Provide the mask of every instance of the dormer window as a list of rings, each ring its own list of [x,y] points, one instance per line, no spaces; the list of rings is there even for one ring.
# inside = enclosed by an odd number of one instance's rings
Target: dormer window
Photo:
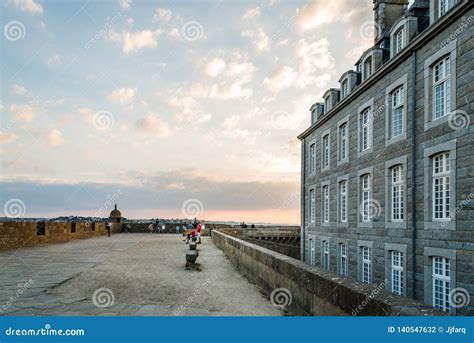
[[[440,17],[447,13],[452,6],[453,8],[454,2],[454,0],[439,0],[439,4],[438,2],[439,8],[438,6],[439,12],[439,17]]]
[[[344,80],[342,83],[341,92],[342,98],[345,98],[348,94],[348,80]]]
[[[329,112],[330,110],[330,96],[328,95],[325,99],[325,113]]]
[[[368,79],[373,73],[372,57],[368,57],[364,63],[364,80]]]
[[[400,28],[395,35],[395,53],[399,53],[405,46],[405,32],[404,28]]]

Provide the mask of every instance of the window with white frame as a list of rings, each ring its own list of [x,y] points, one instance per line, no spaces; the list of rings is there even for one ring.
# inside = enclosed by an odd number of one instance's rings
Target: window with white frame
[[[371,273],[372,268],[371,263],[371,248],[366,246],[361,246],[362,267],[361,271],[362,275],[362,282],[369,284],[371,284],[372,280]]]
[[[347,122],[342,124],[339,127],[339,150],[340,148],[339,155],[339,161],[343,160],[347,158],[348,145],[347,134]]]
[[[433,208],[432,212],[433,214],[433,221],[450,221],[450,162],[449,160],[450,154],[446,152],[440,154],[433,156],[432,160],[433,166],[432,196]]]
[[[341,275],[346,276],[348,275],[348,266],[347,249],[347,245],[343,243],[341,243],[340,246],[340,271]]]
[[[372,57],[369,57],[365,60],[364,65],[364,80],[370,77],[373,73]]]
[[[372,122],[371,108],[370,107],[361,112],[359,120],[359,151],[362,152],[367,150],[371,148]]]
[[[432,280],[433,288],[433,306],[443,311],[449,311],[450,306],[449,304],[450,282],[451,284],[450,273],[450,259],[443,257],[436,256],[432,258],[433,267],[433,282]]]
[[[340,222],[345,223],[347,222],[347,198],[348,200],[347,191],[347,180],[346,182],[345,180],[340,182],[339,186],[340,196],[339,203],[340,207],[339,211],[340,215]]]
[[[310,263],[311,265],[315,265],[316,261],[316,253],[315,240],[312,238],[309,239],[310,257]]]
[[[403,168],[400,164],[391,168],[391,220],[394,222],[402,222],[404,219],[404,185]]]
[[[391,291],[396,294],[403,295],[404,291],[403,286],[404,281],[403,268],[403,253],[399,251],[391,251]]]
[[[323,209],[322,214],[323,222],[325,223],[329,223],[329,217],[330,201],[329,186],[327,185],[323,187]]]
[[[327,241],[322,241],[322,268],[328,270],[329,270],[329,242]]]
[[[314,189],[311,189],[310,192],[310,222],[313,223],[315,222],[315,193]]]
[[[450,67],[450,57],[445,57],[433,66],[433,89],[434,111],[434,119],[438,119],[443,117],[449,114],[450,110],[450,74],[451,76]]]
[[[341,87],[342,98],[345,98],[348,94],[348,81],[347,79],[343,81]]]
[[[365,174],[361,176],[361,189],[362,211],[362,222],[370,222],[372,218],[371,211],[372,211],[371,196],[371,189],[370,174]]]
[[[391,96],[392,104],[391,137],[392,138],[402,135],[404,130],[404,87],[402,86],[392,92]]]
[[[448,12],[450,8],[454,5],[454,0],[438,0],[438,7],[439,17],[443,16],[447,12]]]
[[[395,34],[395,53],[399,53],[405,46],[405,32],[404,28],[400,28]]]
[[[323,146],[322,167],[325,168],[329,167],[329,166],[330,160],[329,162],[330,156],[330,138],[329,134],[328,134],[323,137]]]
[[[315,145],[314,143],[310,145],[310,150],[309,155],[310,153],[310,173],[314,173],[315,172],[316,164],[316,152]]]

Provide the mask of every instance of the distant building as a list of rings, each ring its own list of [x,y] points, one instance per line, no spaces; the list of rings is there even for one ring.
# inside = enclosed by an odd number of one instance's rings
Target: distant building
[[[418,0],[408,9],[408,0],[374,0],[375,32],[374,46],[364,52],[356,64],[356,70],[349,70],[340,77],[340,88],[330,88],[324,95],[324,101],[311,105],[311,126],[299,136],[302,144],[302,174],[301,259],[313,265],[372,284],[383,284],[390,292],[420,300],[450,314],[474,314],[473,306],[468,303],[469,296],[474,302],[474,241],[473,237],[474,199],[474,130],[470,124],[473,120],[474,71],[474,2],[465,0]]]

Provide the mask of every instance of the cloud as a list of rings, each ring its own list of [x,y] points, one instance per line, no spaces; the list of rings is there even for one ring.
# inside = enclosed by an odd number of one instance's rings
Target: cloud
[[[153,48],[157,46],[157,42],[159,37],[162,31],[158,29],[153,31],[151,30],[146,30],[134,32],[126,32],[118,33],[114,31],[110,31],[109,37],[111,41],[117,42],[122,45],[122,49],[124,53],[135,53],[144,48]]]
[[[188,96],[186,97],[173,97],[167,101],[167,105],[174,110],[176,119],[180,122],[194,123],[199,124],[205,123],[211,119],[211,114],[204,112],[201,107],[194,98]]]
[[[314,42],[309,43],[304,39],[299,40],[296,46],[295,53],[300,62],[296,83],[298,87],[303,88],[313,85],[321,85],[327,82],[330,76],[329,72],[334,70],[335,66],[335,61],[329,51],[329,43],[326,37]]]
[[[171,21],[173,15],[171,10],[166,8],[157,8],[154,15],[153,20],[155,22],[162,22],[167,23]]]
[[[26,122],[30,122],[35,118],[36,114],[33,109],[30,105],[19,105],[14,104],[10,105],[10,111],[13,116],[18,120]]]
[[[34,15],[39,14],[37,15],[42,15],[43,13],[43,9],[42,5],[38,3],[33,0],[8,0],[7,3],[12,5],[16,8],[20,9],[20,10]]]
[[[49,57],[47,61],[47,64],[50,65],[57,65],[61,64],[61,59],[59,55],[54,55],[50,57]]]
[[[119,0],[119,5],[122,9],[127,10],[129,10],[131,7],[132,0]]]
[[[133,100],[136,93],[137,88],[121,88],[112,92],[107,95],[107,99],[112,102],[115,103],[122,105],[130,104]]]
[[[209,76],[213,78],[217,76],[225,69],[226,65],[225,61],[220,58],[215,57],[211,62],[210,62],[206,65],[205,69],[205,73]]]
[[[271,91],[276,92],[280,91],[287,88],[291,87],[295,81],[297,77],[297,72],[292,68],[288,66],[283,67],[279,68],[272,72],[269,76],[265,78],[263,82]]]
[[[93,118],[95,113],[92,109],[88,108],[80,108],[77,110],[78,112],[86,123],[90,123],[89,124],[93,122]]]
[[[348,22],[358,26],[362,17],[372,16],[372,2],[355,0],[340,0],[336,1],[316,0],[312,0],[307,5],[297,9],[296,26],[303,32],[314,29],[326,24],[337,22]]]
[[[269,39],[268,37],[261,27],[260,27],[256,29],[251,29],[245,30],[241,32],[242,37],[246,37],[251,38],[253,43],[258,51],[262,52],[264,51],[268,51],[269,49]]]
[[[0,144],[7,144],[12,142],[19,138],[18,137],[16,134],[12,133],[4,132],[0,132]]]
[[[242,17],[243,20],[247,20],[257,18],[260,16],[261,12],[260,7],[256,6],[258,7],[252,8],[247,10]]]
[[[171,131],[169,127],[162,119],[157,116],[153,114],[146,115],[147,116],[136,121],[135,126],[136,131],[150,134],[154,134],[160,137],[166,137],[171,135]]]
[[[62,132],[56,129],[52,129],[46,134],[46,138],[47,146],[51,148],[57,147],[63,143],[63,137]]]
[[[24,86],[17,84],[13,84],[11,88],[14,94],[19,95],[25,95],[27,92],[26,88]]]

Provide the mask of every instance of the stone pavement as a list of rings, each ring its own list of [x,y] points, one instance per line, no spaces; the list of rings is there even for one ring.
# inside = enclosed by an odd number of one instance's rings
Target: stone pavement
[[[220,250],[215,247],[209,238],[205,238],[199,247],[201,270],[185,270],[185,253],[189,247],[182,242],[182,236],[169,234],[118,234],[111,237],[100,237],[42,246],[0,252],[0,315],[187,315],[282,315],[258,289],[237,272]]]

